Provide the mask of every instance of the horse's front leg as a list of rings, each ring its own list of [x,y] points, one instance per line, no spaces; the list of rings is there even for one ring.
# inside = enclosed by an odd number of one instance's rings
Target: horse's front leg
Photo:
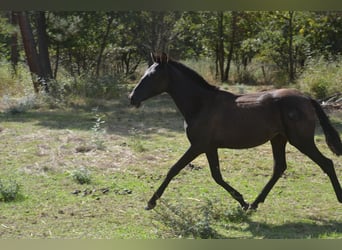
[[[176,164],[172,166],[166,176],[166,177],[163,182],[157,190],[153,195],[145,208],[147,210],[153,209],[156,205],[156,201],[161,197],[164,191],[173,177],[174,177],[186,166],[193,160],[202,152],[198,150],[191,146],[185,153],[178,161]]]

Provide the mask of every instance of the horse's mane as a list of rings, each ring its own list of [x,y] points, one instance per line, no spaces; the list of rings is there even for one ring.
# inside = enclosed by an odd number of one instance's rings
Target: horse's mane
[[[194,80],[195,83],[208,90],[216,90],[219,88],[210,84],[200,75],[197,72],[183,64],[177,61],[175,61],[169,58],[168,63],[176,68],[180,71],[187,75]]]

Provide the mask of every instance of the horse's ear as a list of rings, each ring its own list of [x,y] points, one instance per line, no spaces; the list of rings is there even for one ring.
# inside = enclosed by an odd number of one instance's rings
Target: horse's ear
[[[156,58],[153,52],[151,52],[150,55],[153,63],[156,62]]]
[[[168,57],[166,53],[164,51],[161,56],[161,63],[167,63],[168,61]]]

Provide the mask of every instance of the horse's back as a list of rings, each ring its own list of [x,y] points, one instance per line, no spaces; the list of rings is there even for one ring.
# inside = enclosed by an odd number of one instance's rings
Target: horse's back
[[[276,90],[272,90],[259,92],[248,94],[237,96],[236,100],[235,101],[238,106],[251,106],[255,105],[256,106],[261,105],[282,99],[290,99],[288,98],[296,99],[300,98],[298,99],[306,98],[302,93],[297,90],[293,89],[274,89]]]
[[[212,117],[211,121],[214,137],[218,140],[221,147],[240,148],[245,148],[257,146],[271,139],[277,134],[281,134],[286,135],[288,129],[295,129],[302,130],[301,128],[312,130],[313,125],[313,117],[310,99],[296,90],[290,89],[280,89],[260,92],[250,94],[233,96],[222,93],[215,103],[215,108],[212,109]],[[301,123],[305,123],[309,121],[306,125]]]

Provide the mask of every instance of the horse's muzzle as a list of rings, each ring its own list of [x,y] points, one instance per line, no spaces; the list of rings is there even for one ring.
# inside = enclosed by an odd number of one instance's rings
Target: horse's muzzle
[[[129,95],[130,103],[130,104],[136,107],[137,108],[139,108],[141,104],[141,102],[137,101],[134,97],[134,93],[132,93]]]

